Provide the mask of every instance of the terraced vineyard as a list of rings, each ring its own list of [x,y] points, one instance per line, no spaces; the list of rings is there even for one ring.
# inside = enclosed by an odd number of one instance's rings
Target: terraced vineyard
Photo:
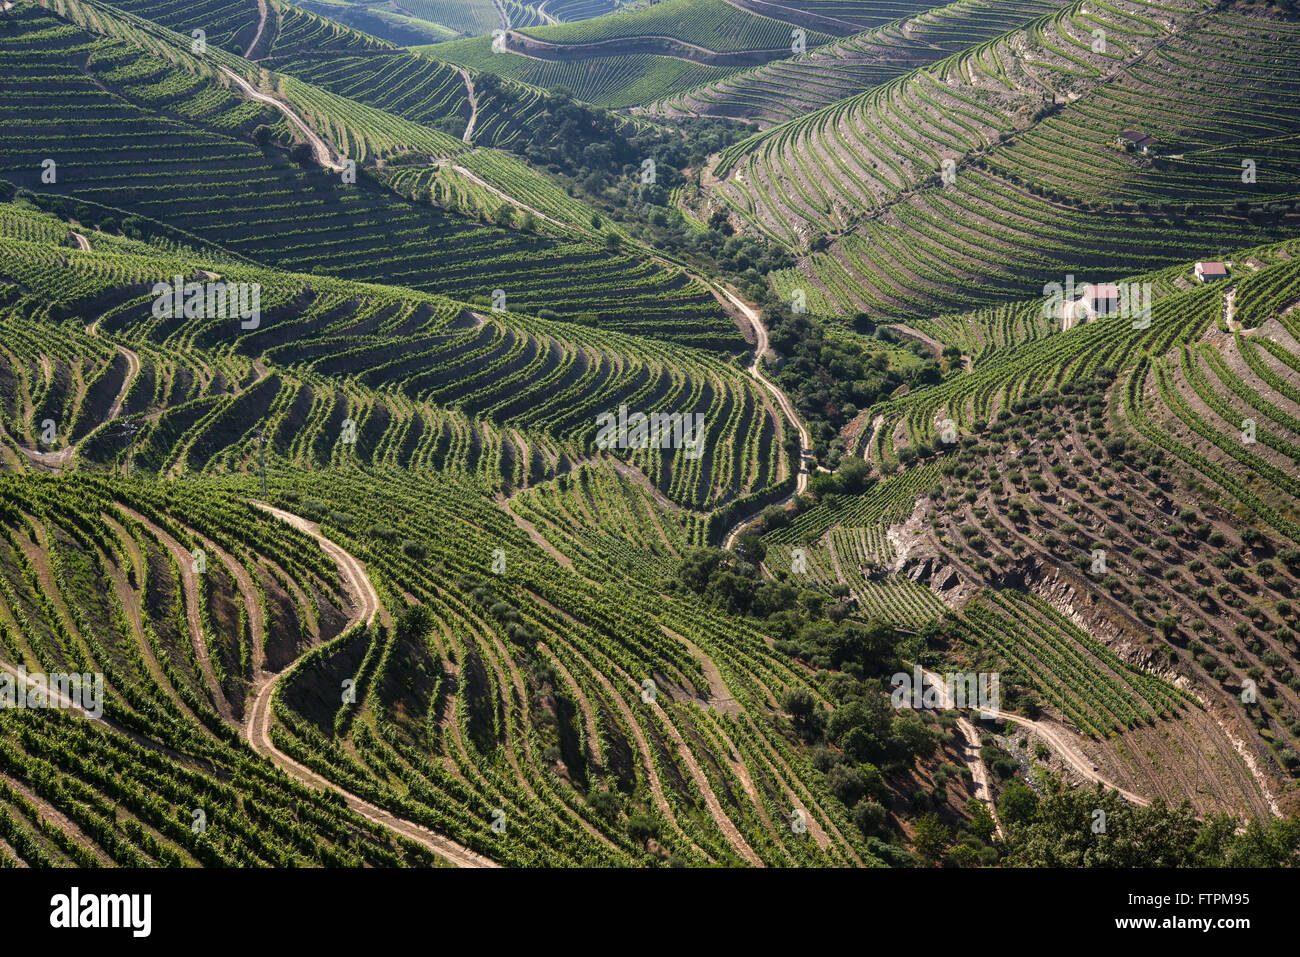
[[[564,88],[586,102],[612,108],[639,106],[678,91],[688,90],[734,73],[735,67],[708,65],[651,53],[613,53],[607,56],[593,56],[576,59],[545,59],[522,55],[509,49],[494,49],[491,37],[482,37],[419,48],[424,55],[444,57],[449,61],[476,71],[491,72],[529,86],[545,89]]]
[[[540,27],[522,31],[525,36],[562,46],[588,45],[641,38],[668,38],[713,52],[752,50],[790,50],[791,31],[788,25],[770,17],[754,15],[720,0],[666,0],[660,4],[599,18],[555,26]],[[806,30],[806,42],[811,46],[831,39],[823,32]]]
[[[1095,28],[1112,37],[1158,36],[1157,27],[1174,31],[1153,54],[1139,43],[1113,44],[1098,62],[1054,45],[1045,31],[1078,30],[1069,8],[989,43],[903,75],[771,129],[720,156],[715,193],[738,223],[809,255],[773,282],[780,295],[804,287],[830,313],[880,310],[912,320],[1009,300],[1084,269],[1142,271],[1286,235],[1294,192],[1294,121],[1286,104],[1294,74],[1284,53],[1294,44],[1294,25],[1231,12],[1198,17],[1189,9],[1160,24],[1113,6]],[[1115,141],[1123,129],[1150,130],[1160,144],[1154,158],[1126,153]],[[1265,103],[1273,133],[1264,132],[1246,104]],[[1157,106],[1156,89],[1178,89],[1176,111]],[[1222,87],[1223,57],[1233,58],[1233,87]],[[1038,43],[1043,59],[1030,61],[1015,50]],[[1273,170],[1267,186],[1243,167]]]
[[[0,16],[0,868],[819,867],[1295,865],[1300,849],[1300,167],[1296,15],[1288,7],[1177,0],[896,0],[665,0],[628,9],[607,0],[336,2],[265,0],[21,0]]]
[[[172,711],[191,714],[227,743],[243,733],[260,749],[344,784],[355,798],[504,863],[563,862],[550,851],[562,841],[575,862],[623,862],[646,853],[584,809],[583,798],[609,770],[623,781],[612,794],[649,782],[643,799],[666,816],[662,844],[687,861],[811,862],[868,858],[860,839],[771,843],[770,822],[787,792],[809,810],[829,799],[789,777],[794,754],[764,726],[711,719],[691,703],[644,709],[639,676],[663,673],[691,688],[709,688],[692,653],[746,682],[727,698],[770,700],[794,674],[776,659],[760,665],[762,642],[718,644],[726,625],[687,601],[647,619],[651,604],[587,603],[563,569],[490,498],[566,472],[590,444],[590,421],[607,402],[678,406],[689,396],[708,397],[709,454],[696,461],[641,455],[645,499],[708,509],[716,488],[759,489],[790,467],[770,440],[780,427],[755,384],[715,360],[690,378],[688,353],[635,356],[651,344],[593,333],[585,343],[565,343],[542,320],[483,318],[445,300],[397,297],[389,290],[261,273],[264,315],[258,329],[232,336],[229,324],[151,316],[150,280],[194,267],[152,258],[58,249],[59,225],[48,216],[12,214],[6,248],[5,377],[15,388],[3,419],[9,467],[77,471],[46,482],[75,501],[100,500],[114,528],[135,529],[141,553],[172,562],[167,634],[147,593],[102,613],[122,622],[123,653],[171,659]],[[238,529],[237,514],[255,514],[254,457],[265,459],[272,505],[321,522],[384,586],[377,622],[346,620],[350,582],[308,536],[267,549]],[[728,739],[762,756],[743,775],[776,774],[752,800],[722,808],[713,789],[742,794],[734,768],[666,757],[664,741]],[[408,670],[430,650],[389,611],[412,601],[434,610],[452,673],[430,672],[423,702],[407,697],[407,678],[385,692],[390,667]],[[320,737],[341,724],[319,724],[320,674],[360,655],[359,685],[377,689],[343,720],[356,747]],[[552,746],[533,739],[533,710],[509,710],[507,701],[555,693],[569,697]],[[492,845],[491,810],[500,808],[533,830],[504,854]],[[96,560],[125,583],[143,580],[121,544],[103,541]],[[6,602],[32,665],[52,664],[23,624],[28,601],[11,593]],[[36,416],[49,417],[70,444],[45,453]],[[182,487],[144,479],[175,474],[206,489],[207,512]],[[559,786],[541,751],[567,754],[570,782]],[[477,755],[503,747],[507,770],[489,774]],[[151,645],[135,647],[127,629],[132,608]],[[698,518],[673,535],[680,548],[703,533]],[[495,551],[505,554],[510,577],[490,585]],[[298,651],[268,645],[271,636],[301,635]],[[189,566],[195,548],[210,555],[203,578]],[[519,391],[503,371],[513,365],[535,393]],[[697,649],[675,651],[657,621]],[[476,577],[473,596],[447,583]],[[236,267],[222,275],[230,283],[255,275]],[[821,827],[848,830],[832,811]],[[472,366],[482,366],[486,391],[473,383]],[[297,661],[273,684],[266,672]],[[455,356],[455,379],[436,371]],[[500,704],[485,712],[485,694],[500,695]],[[86,331],[79,315],[93,309],[96,319]],[[555,692],[533,683],[537,667]],[[355,443],[339,439],[355,420]],[[198,511],[178,511],[174,493]],[[584,576],[626,573],[584,568]]]
[[[932,4],[921,1],[882,6],[857,2],[839,5],[836,16],[817,13],[816,6],[709,0],[674,0],[581,22],[511,30],[499,42],[485,37],[421,47],[426,54],[542,88],[564,87],[583,100],[609,107],[643,107],[654,113],[696,112],[716,116],[766,118],[767,114],[719,105],[731,93],[747,104],[762,93],[757,78],[772,76],[774,108],[790,115],[811,103],[802,83],[778,80],[794,70],[827,96],[878,80],[885,72],[933,59],[946,29],[963,30],[976,21],[994,37],[1015,21],[990,20],[985,12],[948,26],[942,14],[936,17],[934,35],[913,41],[899,29],[908,16],[929,11]],[[836,37],[877,27],[886,41],[873,47],[874,29],[839,44],[821,47]],[[892,43],[902,40],[907,51],[894,50]]]
[[[738,496],[760,492],[791,469],[780,444],[782,426],[768,400],[750,380],[716,359],[653,343],[511,314],[480,314],[444,300],[369,287],[235,268],[222,274],[225,282],[258,282],[263,312],[258,327],[247,332],[228,320],[159,318],[145,286],[194,269],[180,260],[160,264],[155,257],[72,252],[51,254],[49,245],[9,240],[1,276],[39,291],[48,306],[29,300],[15,304],[14,336],[45,307],[76,314],[93,301],[99,316],[94,331],[71,330],[61,348],[68,357],[90,348],[103,364],[114,358],[99,335],[123,335],[137,373],[120,409],[147,422],[134,437],[132,467],[162,476],[245,462],[252,424],[261,420],[270,460],[314,469],[348,461],[410,468],[456,461],[497,487],[519,487],[563,469],[594,452],[598,414],[622,406],[700,417],[703,454],[694,459],[662,457],[657,449],[629,453],[664,494],[688,506],[707,510]],[[94,432],[95,411],[76,402],[102,401],[114,383],[122,385],[122,369],[84,370],[54,362],[48,375],[83,382],[86,388],[56,400],[43,396],[39,368],[23,371],[36,421],[10,421],[10,435],[32,437],[47,415],[72,441],[87,437],[86,457],[120,456],[121,431]],[[215,366],[178,367],[186,351],[213,348]],[[41,283],[52,265],[79,282]],[[356,422],[353,449],[340,444],[345,419]]]
[[[511,307],[534,311],[543,307],[565,317],[588,316],[617,328],[724,348],[739,341],[733,326],[701,284],[634,251],[612,258],[593,242],[545,240],[474,224],[370,190],[349,188],[337,179],[294,167],[229,134],[271,119],[266,111],[200,79],[174,102],[175,90],[157,84],[135,88],[136,101],[107,91],[120,60],[142,67],[149,59],[130,45],[66,31],[49,18],[28,18],[32,42],[61,36],[59,54],[35,53],[46,65],[33,75],[18,57],[6,57],[7,83],[37,91],[55,82],[77,90],[97,122],[37,141],[35,132],[53,125],[61,108],[52,98],[26,97],[6,105],[4,174],[19,184],[39,184],[43,159],[52,159],[62,171],[58,190],[73,201],[115,206],[129,213],[211,241],[236,254],[296,271],[407,285],[414,289],[488,300],[501,288]],[[148,110],[166,101],[178,117],[186,117],[186,99],[200,98],[206,111],[201,123],[162,119]],[[287,79],[299,102],[311,102],[312,89]],[[79,64],[89,56],[103,78],[82,76]],[[571,284],[574,269],[584,270],[588,278],[582,289]],[[221,223],[213,225],[208,214],[213,207],[227,210]],[[78,161],[89,154],[97,158],[93,165]],[[177,203],[175,190],[184,191],[186,202]]]
[[[646,112],[734,117],[773,123],[785,122],[953,55],[980,39],[992,40],[1062,5],[1051,0],[1040,4],[1003,2],[999,0],[958,0],[946,7],[923,3],[882,11],[893,16],[887,21],[877,20],[873,13],[863,17],[861,10],[833,19],[828,28],[840,21],[862,28],[848,37],[797,56],[750,69],[648,106]],[[822,4],[809,4],[810,12]]]

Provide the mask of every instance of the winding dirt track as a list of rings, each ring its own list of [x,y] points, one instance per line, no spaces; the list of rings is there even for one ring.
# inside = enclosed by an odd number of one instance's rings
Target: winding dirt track
[[[422,826],[398,817],[358,797],[299,763],[276,748],[270,737],[270,707],[278,676],[267,675],[259,679],[255,697],[247,718],[246,739],[254,751],[309,786],[331,790],[343,796],[351,809],[362,816],[424,846],[459,867],[499,867],[493,861],[459,844]],[[320,533],[318,526],[301,517],[261,502],[252,502],[256,506],[312,537],[337,564],[345,585],[357,606],[349,624],[373,622],[383,606],[363,563]]]
[[[1121,788],[1095,771],[1091,761],[1075,749],[1074,745],[1069,741],[1068,734],[1059,728],[1045,722],[1032,720],[1003,712],[999,712],[999,717],[1032,730],[1041,736],[1047,745],[1060,756],[1065,763],[1081,777],[1087,780],[1099,783],[1116,792],[1129,801],[1140,806],[1150,806],[1151,800]]]
[[[80,233],[72,232],[71,235],[77,243],[80,250],[87,252],[91,252],[91,246],[87,238]]]
[[[60,469],[70,461],[75,451],[75,446],[68,446],[55,452],[46,452],[34,449],[30,449],[20,444],[18,449],[31,460],[43,465]]]
[[[993,798],[987,766],[980,755],[981,739],[978,729],[965,716],[958,717],[957,728],[965,740],[964,756],[971,771],[975,797],[987,805],[994,821],[997,836],[1002,839],[1005,835]],[[947,687],[938,673],[923,668],[923,673],[940,689],[943,699],[942,704],[945,709],[953,707],[948,695]]]
[[[1224,314],[1225,324],[1231,333],[1244,332],[1241,325],[1235,318],[1235,302],[1237,290],[1235,286],[1227,292],[1224,298]]]
[[[71,461],[77,450],[77,445],[69,445],[55,451],[46,451],[30,448],[14,441],[19,451],[31,461],[60,471]],[[116,347],[128,360],[128,372],[119,391],[112,404],[105,422],[118,417],[126,397],[140,369],[140,362],[137,354],[121,346]],[[12,439],[4,428],[0,425],[0,435]]]
[[[872,420],[870,426],[871,431],[866,441],[862,447],[862,459],[870,461],[870,453],[875,444],[879,430],[884,422],[884,414],[877,414]]]
[[[292,125],[296,127],[311,145],[320,166],[339,172],[345,168],[340,162],[336,161],[328,146],[321,137],[284,102],[257,90],[246,80],[227,67],[221,65],[220,70],[237,85],[247,97],[271,106],[283,113]]]
[[[544,551],[563,567],[572,572],[576,572],[572,561],[543,536],[533,523],[510,508],[507,499],[501,493],[497,493],[494,500],[498,507],[511,518],[515,525],[525,533],[536,546]]]
[[[903,337],[920,343],[933,352],[936,359],[942,356],[944,344],[933,337],[919,330],[907,325],[899,323],[891,323],[888,328]]]
[[[250,58],[257,47],[263,34],[266,23],[268,11],[267,6],[267,0],[257,0],[257,5],[259,13],[259,21],[256,33],[246,50],[244,56]]]
[[[119,416],[126,398],[140,371],[141,363],[138,354],[132,350],[119,344],[115,344],[115,348],[127,360],[128,368],[122,384],[109,409],[104,421],[111,421]],[[86,327],[86,334],[98,337],[100,320],[96,319]],[[90,251],[90,245],[84,236],[74,232],[72,234],[85,251]],[[53,454],[57,456],[62,455],[65,462],[75,449],[74,445]]]
[[[755,332],[756,342],[754,357],[748,370],[751,376],[764,385],[788,419],[797,429],[800,445],[800,460],[795,489],[790,495],[775,504],[782,504],[807,491],[809,479],[809,464],[812,454],[811,444],[808,431],[785,392],[771,380],[767,378],[762,367],[762,358],[769,350],[768,334],[758,310],[746,303],[728,289],[721,287],[721,294],[746,317]],[[730,550],[745,527],[757,519],[760,514],[760,510],[737,522],[724,538],[722,547]],[[706,282],[706,286],[718,294],[719,289]]]
[[[1049,747],[1061,757],[1062,761],[1083,779],[1101,784],[1117,792],[1130,802],[1142,806],[1150,806],[1151,800],[1119,787],[1096,771],[1090,759],[1077,750],[1064,730],[1045,721],[1037,721],[999,710],[996,717],[1021,726],[1039,735]],[[962,728],[964,736],[978,748],[980,738],[977,729],[964,717],[959,722],[965,721],[967,728]],[[942,677],[934,671],[924,670],[928,678],[943,688]],[[987,792],[987,770],[983,771],[983,782]],[[945,707],[951,706],[947,700],[945,688]]]
[[[48,697],[54,699],[62,709],[73,711],[91,720],[109,724],[101,717],[97,717],[67,696],[60,692],[47,686],[41,687]],[[10,675],[15,681],[23,684],[30,688],[36,687],[39,682],[30,674],[25,674],[16,666],[12,665],[8,662],[0,660],[0,670]],[[116,726],[108,725],[116,730]]]
[[[477,121],[478,110],[477,95],[469,71],[462,67],[455,67],[462,77],[466,85],[468,98],[472,112],[462,139],[464,143],[469,144]]]
[[[573,226],[559,221],[491,184],[475,173],[463,166],[447,163],[447,167],[509,203],[527,212],[531,213],[539,219],[550,223],[564,230],[579,231]]]
[[[987,804],[995,824],[997,836],[1001,838],[1005,836],[992,794],[987,767],[980,756],[981,743],[978,731],[966,717],[960,717],[957,722],[957,727],[966,741],[964,752],[971,770],[974,787],[974,796]]]
[[[120,345],[116,345],[117,350],[128,360],[128,371],[104,421],[109,421],[118,417],[126,398],[140,370],[140,358],[135,352]],[[19,450],[31,460],[48,467],[62,469],[72,458],[76,451],[76,445],[69,445],[56,451],[42,451],[18,445]],[[85,328],[89,335],[98,335],[98,319]],[[8,435],[1,426],[0,435]]]
[[[111,421],[119,416],[126,397],[140,370],[140,358],[135,352],[120,345],[116,345],[117,350],[126,358],[128,365],[128,370],[118,394],[111,405],[106,418]]]

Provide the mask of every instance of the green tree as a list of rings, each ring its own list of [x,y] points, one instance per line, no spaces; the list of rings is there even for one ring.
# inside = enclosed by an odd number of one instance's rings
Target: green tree
[[[428,608],[423,605],[413,605],[403,612],[397,623],[396,630],[396,636],[402,642],[422,640],[432,628],[434,619]]]
[[[926,760],[933,756],[937,750],[938,742],[935,734],[918,716],[912,713],[900,714],[894,719],[891,729],[894,744],[908,757]]]
[[[862,799],[853,807],[852,814],[854,822],[865,836],[869,837],[878,833],[885,823],[887,816],[887,811],[881,804],[874,800],[868,799]]]
[[[1033,819],[1038,809],[1038,799],[1034,792],[1018,781],[1012,780],[1006,783],[997,802],[998,811],[1001,818],[1009,826],[1026,823]]]
[[[657,818],[648,814],[642,813],[631,816],[627,822],[627,833],[634,842],[644,845],[651,839],[656,838],[659,833],[659,822]]]
[[[987,804],[976,798],[971,798],[966,805],[966,810],[972,816],[968,829],[982,841],[987,842],[992,838],[996,831],[996,823]]]
[[[1098,784],[1095,788],[1071,788],[1050,774],[1042,777],[1047,791],[1031,820],[1007,821],[1009,830],[1007,863],[1016,866],[1051,867],[1197,867],[1207,850],[1198,844],[1201,827],[1187,801],[1173,808],[1158,800],[1146,808],[1125,801],[1119,794]]]
[[[932,864],[940,858],[951,840],[951,829],[933,812],[919,819],[914,826],[913,843],[918,854],[926,864]]]
[[[827,776],[827,785],[832,794],[848,807],[854,806],[865,794],[865,784],[860,773],[856,769],[843,764],[836,764]]]
[[[807,688],[796,687],[786,692],[782,699],[782,708],[790,714],[795,730],[804,735],[812,726],[814,716],[819,709],[816,698]]]

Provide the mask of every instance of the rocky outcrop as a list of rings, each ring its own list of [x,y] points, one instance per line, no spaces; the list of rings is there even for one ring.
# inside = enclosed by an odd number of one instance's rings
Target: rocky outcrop
[[[924,557],[906,564],[902,567],[901,572],[904,576],[917,583],[927,585],[948,607],[958,607],[979,590],[979,583],[967,577],[955,566],[930,557]]]

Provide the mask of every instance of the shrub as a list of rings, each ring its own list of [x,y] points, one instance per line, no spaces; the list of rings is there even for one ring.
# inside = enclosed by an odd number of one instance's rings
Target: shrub
[[[650,839],[657,838],[659,831],[658,818],[648,814],[638,814],[630,817],[627,822],[627,833],[632,840],[639,844],[646,844]]]
[[[862,799],[853,808],[852,814],[854,822],[865,836],[871,836],[879,832],[885,822],[887,815],[886,809],[876,801],[869,799]]]

